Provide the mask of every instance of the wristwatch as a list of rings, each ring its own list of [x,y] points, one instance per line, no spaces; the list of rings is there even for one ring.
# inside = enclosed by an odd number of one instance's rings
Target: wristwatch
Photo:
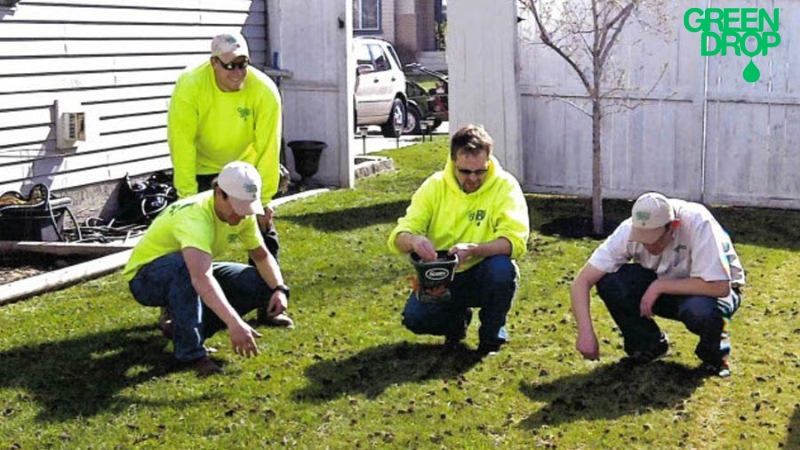
[[[288,285],[284,284],[279,284],[273,289],[276,291],[280,291],[284,293],[287,299],[288,300],[290,296],[290,289]]]

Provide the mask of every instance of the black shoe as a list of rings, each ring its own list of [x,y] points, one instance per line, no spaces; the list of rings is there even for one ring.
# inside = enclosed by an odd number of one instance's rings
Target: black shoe
[[[478,347],[476,351],[477,355],[481,357],[492,356],[496,355],[500,350],[503,344],[499,343],[495,344],[489,344],[481,342]]]
[[[460,346],[462,341],[466,338],[467,333],[467,329],[471,323],[472,317],[472,310],[467,307],[466,312],[464,319],[464,326],[460,333],[453,335],[446,335],[444,345],[446,349],[454,349]]]
[[[731,372],[730,367],[727,361],[723,361],[723,363],[718,366],[707,362],[703,362],[698,368],[699,372],[704,375],[715,376],[722,378],[726,378],[731,376]]]
[[[647,364],[662,358],[669,354],[669,347],[668,336],[662,332],[659,342],[652,346],[644,350],[638,350],[620,360],[622,363],[632,365],[638,365]]]

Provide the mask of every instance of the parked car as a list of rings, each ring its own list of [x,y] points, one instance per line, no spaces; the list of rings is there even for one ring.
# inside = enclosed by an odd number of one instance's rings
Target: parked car
[[[421,120],[432,119],[433,123],[425,132],[432,132],[444,121],[449,121],[448,94],[448,77],[442,73],[428,69],[417,63],[412,63],[405,66],[407,70],[406,92],[408,100],[405,126],[403,130],[403,134],[422,134]],[[426,90],[420,83],[421,79],[434,80],[436,86]]]
[[[396,137],[401,134],[405,123],[407,102],[406,91],[406,78],[396,51],[390,43],[382,39],[367,37],[355,37],[354,42],[354,54],[356,59],[357,69],[354,105],[356,126],[373,125],[381,125],[382,134],[386,137]]]

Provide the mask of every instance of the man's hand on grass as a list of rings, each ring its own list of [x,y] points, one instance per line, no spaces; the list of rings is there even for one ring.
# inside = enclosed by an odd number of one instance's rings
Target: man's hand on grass
[[[259,350],[255,340],[255,338],[263,337],[260,333],[251,327],[244,321],[240,321],[240,323],[233,327],[229,328],[229,334],[234,352],[239,355],[249,358],[259,354]]]
[[[579,332],[576,341],[576,349],[582,354],[585,359],[593,360],[597,360],[600,358],[598,341],[594,332],[584,332],[586,333]]]

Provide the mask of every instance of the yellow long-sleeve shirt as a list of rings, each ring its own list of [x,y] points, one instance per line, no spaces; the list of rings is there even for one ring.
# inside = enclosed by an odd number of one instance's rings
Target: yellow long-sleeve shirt
[[[251,250],[264,245],[254,216],[247,216],[237,225],[233,226],[221,220],[215,212],[213,191],[208,191],[172,204],[153,221],[140,241],[135,247],[123,271],[123,278],[128,282],[134,277],[141,267],[160,257],[192,247],[216,257],[231,247],[232,242],[241,242],[245,249]]]
[[[508,239],[512,246],[511,258],[519,258],[525,253],[529,230],[529,218],[527,204],[519,184],[513,176],[502,169],[495,157],[490,157],[489,171],[483,184],[477,191],[470,193],[462,192],[454,174],[454,163],[448,158],[444,171],[431,175],[414,194],[405,216],[398,220],[398,224],[389,236],[388,245],[391,252],[400,252],[395,243],[397,235],[403,232],[426,236],[437,250],[447,250],[457,243],[486,243],[501,237]],[[482,258],[474,258],[460,266],[458,271],[465,271],[479,262]]]
[[[281,130],[281,100],[275,83],[262,72],[249,66],[242,89],[234,92],[224,92],[217,87],[212,65],[208,61],[181,75],[174,89],[168,112],[168,139],[174,171],[174,183],[180,199],[196,194],[198,189],[196,175],[218,174],[227,162],[239,160],[253,164],[262,176],[262,201],[265,205],[277,192],[279,181]]]

